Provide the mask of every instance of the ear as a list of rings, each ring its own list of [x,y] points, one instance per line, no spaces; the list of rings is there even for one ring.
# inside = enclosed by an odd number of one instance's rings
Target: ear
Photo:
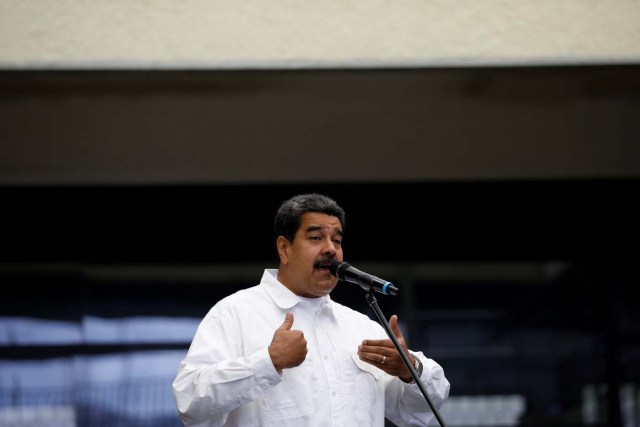
[[[281,264],[285,264],[285,266],[288,262],[288,257],[287,250],[290,244],[288,240],[283,236],[278,236],[276,241],[277,249],[280,261]]]

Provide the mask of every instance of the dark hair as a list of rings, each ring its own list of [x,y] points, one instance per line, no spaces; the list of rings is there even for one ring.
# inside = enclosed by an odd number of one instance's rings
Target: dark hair
[[[313,212],[318,212],[337,217],[340,221],[344,233],[346,217],[344,210],[332,199],[321,194],[316,193],[297,195],[283,202],[280,206],[275,217],[274,224],[274,232],[275,238],[281,235],[291,242],[293,242],[296,233],[301,223],[301,217],[304,213]]]

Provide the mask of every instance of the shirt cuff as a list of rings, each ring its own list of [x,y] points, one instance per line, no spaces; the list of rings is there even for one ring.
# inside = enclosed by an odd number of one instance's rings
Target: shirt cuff
[[[264,348],[249,356],[250,363],[256,377],[260,386],[264,390],[266,390],[281,382],[281,376],[276,370],[273,364],[267,348]]]

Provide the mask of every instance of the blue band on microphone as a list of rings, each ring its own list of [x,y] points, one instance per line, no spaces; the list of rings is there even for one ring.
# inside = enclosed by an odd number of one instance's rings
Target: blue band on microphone
[[[382,289],[382,293],[387,294],[387,287],[392,284],[390,282],[386,282],[383,286]]]

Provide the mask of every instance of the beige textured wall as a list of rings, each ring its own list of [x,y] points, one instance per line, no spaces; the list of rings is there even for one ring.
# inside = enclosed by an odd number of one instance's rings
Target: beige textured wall
[[[458,0],[416,0],[396,1],[374,0],[329,0],[318,2],[283,0],[268,2],[261,0],[146,0],[81,1],[77,0],[0,0],[0,69],[37,68],[193,68],[197,69],[416,66],[639,63],[640,57],[640,2],[627,0]]]

